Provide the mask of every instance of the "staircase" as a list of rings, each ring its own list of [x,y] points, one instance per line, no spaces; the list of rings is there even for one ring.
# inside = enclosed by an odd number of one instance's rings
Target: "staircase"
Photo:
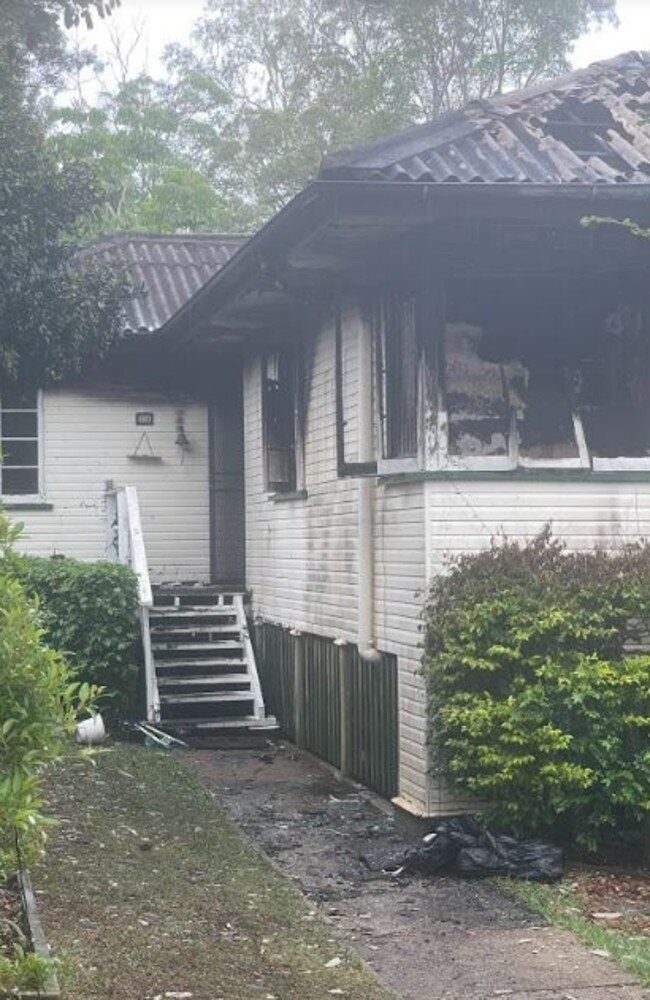
[[[149,611],[151,650],[160,710],[160,723],[165,729],[187,735],[237,730],[277,730],[276,720],[266,714],[244,610],[244,600],[241,594],[224,592],[213,586],[191,585],[163,585],[153,588],[153,605]]]

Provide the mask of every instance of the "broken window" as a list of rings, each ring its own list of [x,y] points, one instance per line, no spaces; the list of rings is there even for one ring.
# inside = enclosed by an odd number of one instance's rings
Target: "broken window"
[[[620,275],[610,278],[596,277],[567,280],[557,277],[535,278],[465,279],[457,282],[450,292],[445,338],[444,399],[448,430],[448,464],[455,467],[490,468],[525,466],[583,468],[613,468],[650,461],[650,415],[646,402],[650,393],[650,326],[642,285]]]
[[[650,390],[650,339],[648,335],[647,311],[637,306],[626,304],[617,307],[606,315],[599,331],[598,350],[584,360],[576,374],[576,401],[583,420],[587,445],[594,458],[596,467],[603,460],[650,457],[650,419],[647,402]]]
[[[509,457],[512,423],[521,398],[516,385],[518,377],[523,383],[526,377],[525,369],[515,362],[494,362],[481,357],[482,328],[465,323],[447,323],[445,338],[445,376],[449,455],[467,458]]]
[[[271,492],[291,492],[297,489],[296,437],[297,417],[297,377],[295,356],[286,349],[267,354],[263,359],[263,415],[267,489]]]
[[[40,414],[37,390],[26,390],[16,387],[7,387],[0,395],[0,495],[9,498],[38,496],[40,492],[40,473],[41,457],[40,434]]]
[[[384,296],[378,308],[376,320],[378,331],[376,340],[380,370],[381,417],[383,444],[383,458],[388,459],[414,458],[418,455],[419,371],[420,354],[418,342],[417,301],[414,296],[390,293]]]
[[[338,475],[342,477],[374,474],[377,470],[377,463],[374,456],[375,435],[372,427],[372,442],[361,444],[360,439],[360,428],[366,424],[360,420],[360,410],[366,403],[361,386],[361,370],[363,365],[370,384],[370,394],[372,398],[372,360],[367,364],[367,354],[372,348],[368,341],[369,335],[367,310],[355,302],[338,303],[333,319],[335,331],[336,419],[337,459]],[[367,460],[361,462],[362,453]],[[374,459],[369,462],[370,452]],[[371,398],[368,408],[372,406]]]

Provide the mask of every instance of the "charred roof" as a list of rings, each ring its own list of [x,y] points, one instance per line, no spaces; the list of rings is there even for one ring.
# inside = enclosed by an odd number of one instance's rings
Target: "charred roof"
[[[631,52],[536,86],[495,98],[474,101],[460,110],[403,133],[326,157],[320,175],[323,180],[405,181],[435,183],[494,183],[562,185],[635,183],[648,185],[650,174],[650,52]]]

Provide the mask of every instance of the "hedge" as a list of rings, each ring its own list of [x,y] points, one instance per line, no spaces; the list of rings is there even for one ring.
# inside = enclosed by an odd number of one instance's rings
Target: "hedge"
[[[27,592],[36,597],[40,606],[42,624],[48,644],[64,654],[79,680],[106,688],[101,710],[117,715],[138,714],[138,662],[137,581],[131,569],[123,565],[105,562],[86,563],[67,558],[20,557],[15,563],[17,574]]]
[[[21,850],[22,860],[28,863],[43,846],[46,823],[41,813],[41,777],[43,765],[58,758],[64,749],[66,738],[74,729],[77,715],[91,709],[96,692],[90,685],[81,683],[72,675],[64,658],[44,641],[36,604],[29,599],[16,576],[16,568],[22,561],[12,552],[12,544],[20,532],[0,513],[0,881],[17,867],[16,844]]]
[[[448,574],[433,581],[426,606],[426,670],[431,700],[433,768],[466,795],[487,803],[488,820],[503,829],[522,834],[548,834],[592,851],[602,846],[614,830],[640,829],[650,810],[650,656],[626,654],[626,642],[650,623],[650,550],[642,545],[614,555],[601,551],[573,554],[546,532],[527,545],[508,543],[459,559]]]

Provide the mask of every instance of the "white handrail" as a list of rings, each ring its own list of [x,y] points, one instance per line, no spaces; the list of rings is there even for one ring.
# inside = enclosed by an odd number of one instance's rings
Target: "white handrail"
[[[151,608],[153,604],[153,597],[141,521],[137,491],[135,487],[127,486],[124,491],[127,513],[127,528],[129,536],[130,563],[138,579],[139,599],[141,607]]]
[[[141,520],[137,491],[135,487],[107,488],[107,555],[117,561],[130,565],[136,575],[138,588],[138,614],[140,622],[144,657],[147,709],[148,722],[158,722],[160,718],[160,701],[151,642],[150,623],[150,611],[154,604]]]
[[[266,718],[265,705],[256,665],[255,657],[247,622],[244,606],[244,600],[242,595],[235,595],[233,600],[238,626],[240,632],[246,660],[248,664],[250,685],[254,704],[254,714],[256,719],[262,721]]]

